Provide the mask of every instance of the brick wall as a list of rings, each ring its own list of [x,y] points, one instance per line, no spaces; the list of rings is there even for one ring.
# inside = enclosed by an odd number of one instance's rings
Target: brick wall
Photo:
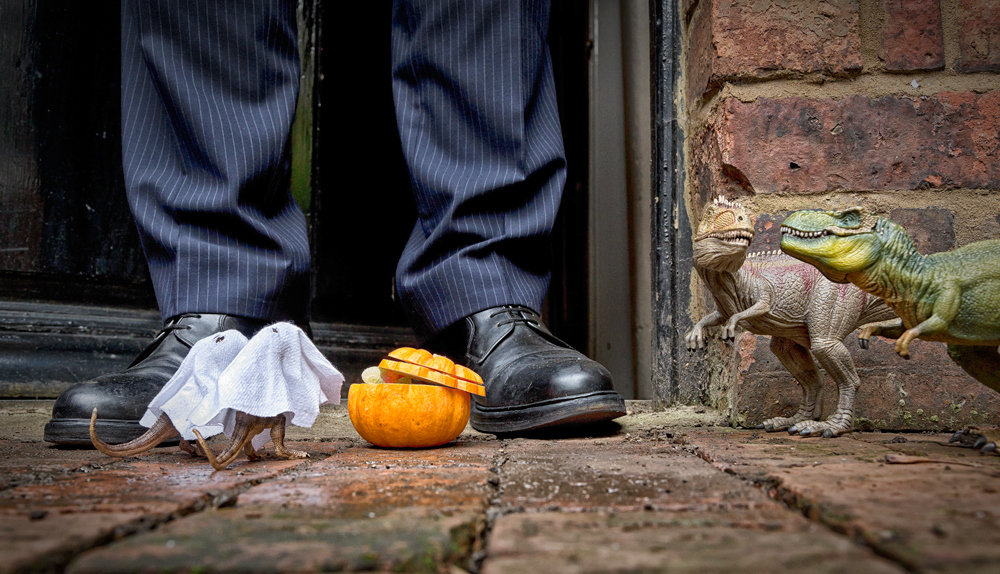
[[[1000,0],[683,0],[685,62],[681,106],[686,111],[687,207],[694,221],[709,198],[722,194],[740,200],[760,213],[754,250],[777,249],[779,223],[791,210],[861,205],[905,225],[923,253],[945,250],[983,239],[1000,238]],[[953,429],[972,423],[1000,423],[1000,395],[975,381],[948,359],[943,344],[918,341],[908,362],[894,356],[891,343],[881,340],[863,352],[852,336],[847,342],[862,379],[856,410],[859,427],[895,429]],[[717,405],[728,409],[734,421],[752,425],[768,417],[791,414],[800,399],[798,387],[769,350],[767,338],[744,334],[735,345],[714,340],[708,353]],[[712,306],[711,298],[694,276],[692,318],[696,320]],[[828,377],[824,415],[832,411],[837,401]]]

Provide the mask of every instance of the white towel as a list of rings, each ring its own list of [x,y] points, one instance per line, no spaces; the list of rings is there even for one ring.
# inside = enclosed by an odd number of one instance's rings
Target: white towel
[[[303,427],[311,426],[318,414],[320,405],[329,402],[339,405],[341,388],[344,378],[319,351],[302,330],[290,323],[277,323],[264,328],[248,341],[240,332],[231,330],[209,336],[194,345],[175,374],[148,406],[140,424],[150,428],[162,413],[166,413],[183,439],[194,440],[193,430],[197,429],[205,437],[223,432],[232,439],[236,411],[263,417],[285,414],[287,422]],[[266,431],[255,436],[252,442],[254,448],[262,448],[271,438]]]

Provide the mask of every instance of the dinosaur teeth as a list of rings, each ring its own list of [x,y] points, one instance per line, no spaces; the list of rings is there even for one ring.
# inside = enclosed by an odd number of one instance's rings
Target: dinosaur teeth
[[[790,235],[796,237],[808,239],[812,238],[816,238],[828,235],[828,231],[824,230],[808,232],[798,230],[785,226],[780,227],[782,235]]]

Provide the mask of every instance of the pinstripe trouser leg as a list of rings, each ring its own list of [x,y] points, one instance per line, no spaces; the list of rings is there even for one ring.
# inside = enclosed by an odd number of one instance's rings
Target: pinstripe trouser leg
[[[392,28],[392,82],[397,121],[418,209],[418,219],[397,269],[397,289],[419,336],[426,337],[473,312],[505,304],[521,304],[540,310],[550,276],[549,238],[565,182],[565,161],[547,38],[549,0],[394,0]]]
[[[122,112],[123,164],[128,198],[139,232],[163,318],[186,312],[222,313],[267,320],[307,318],[309,253],[305,219],[289,193],[289,132],[295,109],[299,80],[295,3],[290,0],[122,0]]]

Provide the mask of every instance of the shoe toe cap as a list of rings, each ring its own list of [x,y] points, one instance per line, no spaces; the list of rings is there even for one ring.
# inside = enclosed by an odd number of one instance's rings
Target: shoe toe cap
[[[572,397],[613,390],[611,375],[602,365],[579,354],[559,353],[557,354],[541,354],[524,356],[507,364],[505,368],[495,373],[487,385],[487,400],[493,405],[519,405]]]
[[[58,397],[53,406],[53,419],[89,419],[96,407],[99,419],[137,420],[141,418],[148,404],[159,391],[165,381],[151,381],[144,378],[130,376],[125,373],[116,373],[70,387]]]

